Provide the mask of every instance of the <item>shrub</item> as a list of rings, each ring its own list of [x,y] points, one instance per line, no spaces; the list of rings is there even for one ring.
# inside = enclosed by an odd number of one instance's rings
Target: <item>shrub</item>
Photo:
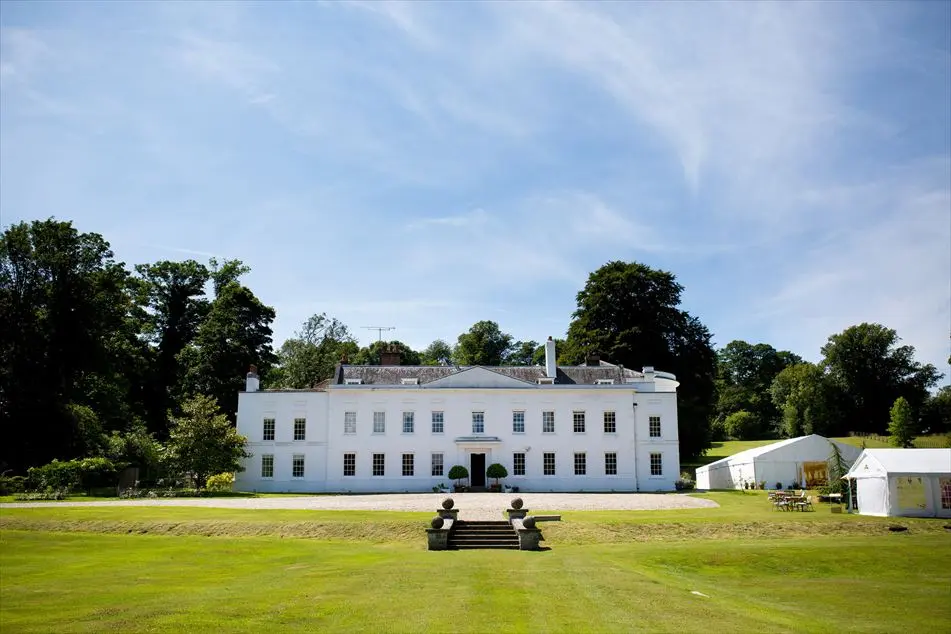
[[[51,487],[47,487],[44,491],[34,491],[19,493],[15,495],[15,500],[20,501],[36,501],[59,500],[64,500],[68,497],[69,493],[68,489],[63,488],[55,489]]]
[[[206,484],[206,488],[210,491],[231,491],[235,480],[234,473],[221,473],[208,477]]]
[[[461,485],[461,480],[465,479],[469,477],[469,473],[466,467],[459,465],[454,465],[450,470],[448,474],[448,479],[455,480],[457,485]]]
[[[782,490],[782,483],[780,482],[776,482],[775,485],[775,489],[778,490]]]
[[[760,420],[753,414],[744,410],[740,410],[728,416],[724,422],[724,426],[727,433],[730,437],[739,440],[746,440],[755,438],[758,434],[760,429]]]
[[[689,472],[682,472],[679,479],[675,482],[675,490],[693,490],[696,485]]]
[[[115,485],[116,467],[108,458],[85,458],[76,460],[66,461],[54,460],[46,465],[30,468],[28,472],[28,487],[36,490],[57,489],[64,489],[68,491],[81,487],[85,489],[100,488]]]
[[[499,485],[499,480],[508,476],[507,470],[502,464],[496,463],[492,463],[488,468],[486,472],[487,477],[491,478],[496,480],[496,485]]]
[[[9,495],[21,493],[25,491],[27,487],[27,478],[23,476],[0,476],[0,495]]]

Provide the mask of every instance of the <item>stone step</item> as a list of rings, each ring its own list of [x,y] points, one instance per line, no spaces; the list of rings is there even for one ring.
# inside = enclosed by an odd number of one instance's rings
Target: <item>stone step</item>
[[[451,545],[447,548],[450,550],[464,550],[487,549],[494,549],[498,550],[502,549],[511,550],[519,550],[519,546],[517,544],[513,545],[503,544],[472,545],[461,545]]]

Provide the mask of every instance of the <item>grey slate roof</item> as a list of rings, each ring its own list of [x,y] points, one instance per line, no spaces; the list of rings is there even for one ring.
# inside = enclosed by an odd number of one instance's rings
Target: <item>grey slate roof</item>
[[[401,385],[403,378],[417,378],[420,386],[468,369],[474,366],[372,366],[340,365],[334,383],[343,385],[346,379],[360,379],[363,385]],[[643,377],[641,373],[601,361],[600,366],[558,366],[555,384],[593,385],[600,379],[614,379],[617,384],[623,383],[625,379]],[[487,370],[530,383],[537,383],[538,379],[546,376],[544,367],[536,366],[480,366]]]

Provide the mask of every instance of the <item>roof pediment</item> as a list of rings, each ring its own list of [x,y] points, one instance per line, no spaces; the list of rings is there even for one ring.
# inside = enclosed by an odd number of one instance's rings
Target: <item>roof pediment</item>
[[[425,387],[440,388],[522,388],[533,384],[526,381],[520,380],[480,366],[474,366],[454,373],[428,383]]]

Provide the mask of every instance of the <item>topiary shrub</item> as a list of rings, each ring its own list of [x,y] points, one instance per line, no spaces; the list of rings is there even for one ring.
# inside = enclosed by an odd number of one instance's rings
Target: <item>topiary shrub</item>
[[[462,487],[461,481],[469,477],[469,473],[466,467],[459,465],[454,465],[449,471],[448,478],[456,481],[456,487]]]
[[[439,529],[443,528],[444,524],[444,518],[437,516],[431,520],[431,527],[435,529]]]
[[[516,498],[511,501],[511,508],[517,510],[518,510],[522,509],[523,505],[524,504],[522,499],[520,498]]]
[[[523,520],[523,527],[530,529],[534,529],[536,526],[536,522],[535,518],[530,516]]]
[[[446,510],[451,510],[454,506],[454,500],[451,498],[445,498],[442,503],[442,507]]]
[[[497,463],[493,463],[488,468],[486,472],[486,476],[496,480],[496,486],[499,487],[499,480],[507,477],[508,475],[507,470],[504,465]]]

